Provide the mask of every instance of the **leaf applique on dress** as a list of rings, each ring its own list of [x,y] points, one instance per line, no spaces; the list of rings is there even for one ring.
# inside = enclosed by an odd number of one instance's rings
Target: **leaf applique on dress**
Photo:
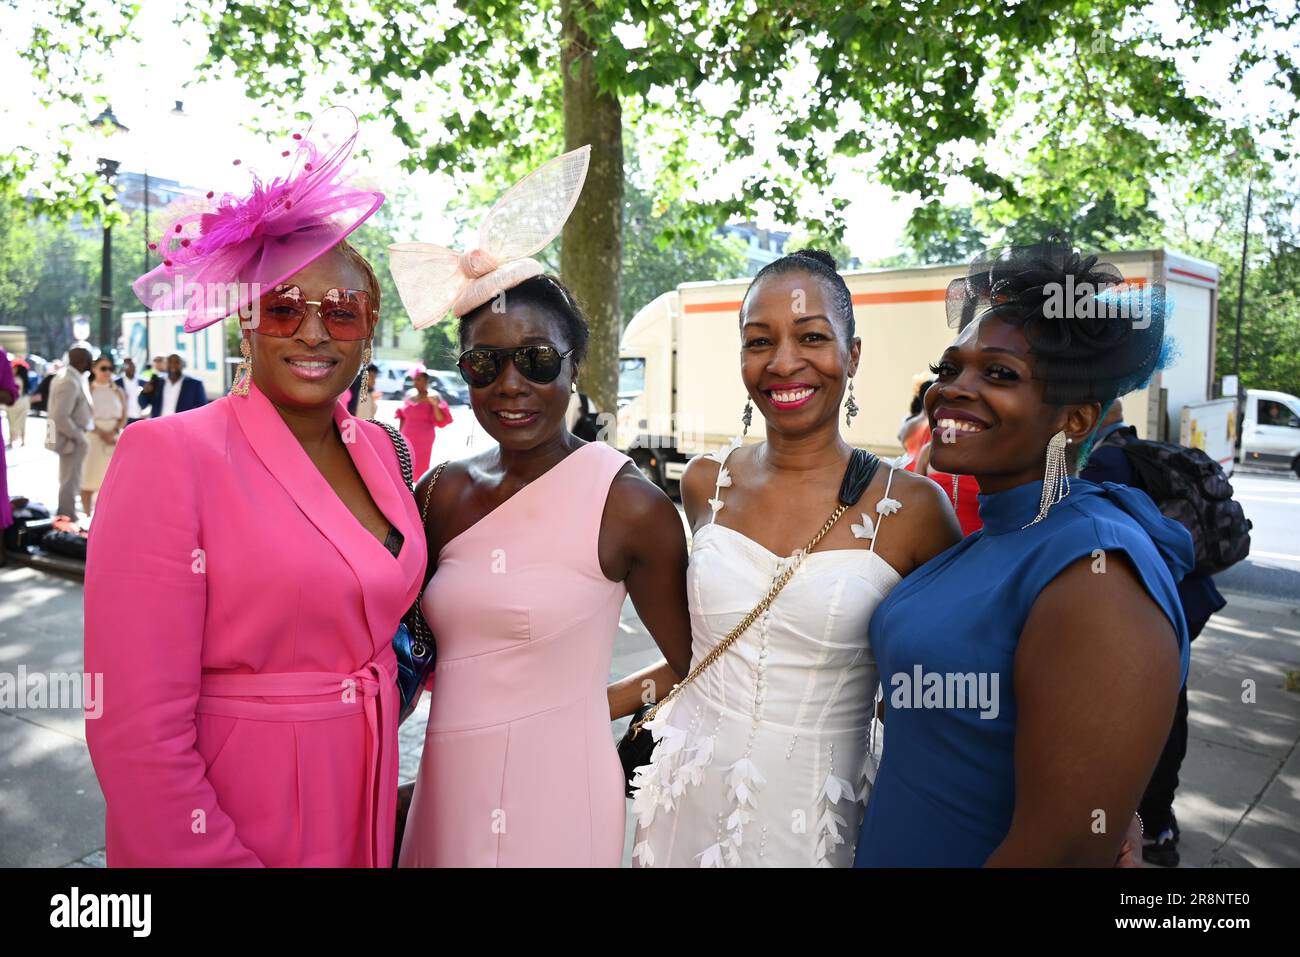
[[[831,774],[829,774],[824,783],[820,796],[833,805],[838,803],[845,797],[850,797],[854,795],[854,789],[848,781]]]
[[[723,488],[732,486],[732,479],[730,474],[724,466],[720,468],[716,483],[717,486]]]
[[[873,538],[875,533],[874,524],[871,518],[865,513],[860,513],[862,518],[862,524],[855,523],[851,524],[851,530],[854,536],[859,539],[869,539]]]
[[[890,515],[895,513],[902,507],[902,503],[898,500],[888,497],[884,497],[878,503],[875,510],[882,515]]]
[[[707,848],[700,854],[696,856],[701,860],[700,866],[703,868],[710,867],[720,868],[724,866],[723,857],[724,847],[719,843],[715,843]]]

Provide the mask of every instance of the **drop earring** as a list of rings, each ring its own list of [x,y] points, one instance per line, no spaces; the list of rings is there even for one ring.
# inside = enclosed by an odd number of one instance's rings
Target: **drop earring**
[[[849,381],[848,398],[845,407],[845,426],[849,427],[853,418],[858,414],[859,408],[855,400],[854,391],[854,383],[851,377]]]
[[[1048,443],[1044,479],[1038,514],[1033,520],[1021,528],[1027,528],[1042,521],[1047,515],[1051,507],[1069,495],[1069,480],[1065,452],[1066,448],[1072,441],[1062,430],[1055,434]]]
[[[241,361],[236,372],[236,381],[231,390],[232,394],[244,397],[248,397],[252,368],[251,346],[248,338],[242,338],[240,347]]]
[[[747,435],[752,422],[752,415],[753,411],[752,400],[747,398],[745,406],[742,415],[743,428],[742,437]]]
[[[363,352],[360,371],[360,376],[361,380],[359,390],[359,395],[365,395],[368,391],[370,387],[370,382],[369,367],[371,363],[372,355],[372,348],[370,342],[368,342]]]

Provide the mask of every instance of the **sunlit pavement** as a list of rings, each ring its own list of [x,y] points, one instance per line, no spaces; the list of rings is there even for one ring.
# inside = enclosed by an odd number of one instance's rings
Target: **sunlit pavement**
[[[1219,577],[1230,603],[1194,644],[1189,684],[1190,740],[1176,805],[1183,836],[1181,846],[1184,866],[1300,866],[1300,693],[1285,691],[1286,672],[1300,669],[1300,509],[1300,481],[1288,475],[1241,474],[1233,482],[1255,527],[1253,559]],[[0,866],[103,866],[103,802],[86,749],[81,712],[8,708],[0,709]],[[13,564],[0,570],[0,673],[75,672],[82,668],[82,585]],[[10,451],[8,478],[11,492],[52,503],[56,499],[57,459],[42,446],[44,419],[31,418],[28,427],[29,448]],[[611,679],[655,661],[659,655],[628,602],[615,638]],[[433,460],[461,458],[492,445],[467,408],[453,408],[454,423],[438,433]],[[412,780],[418,767],[427,716],[427,701],[400,730],[401,778]],[[397,402],[384,402],[378,415],[390,421]],[[611,731],[617,739],[627,722],[622,720]],[[123,621],[123,629],[147,624]]]

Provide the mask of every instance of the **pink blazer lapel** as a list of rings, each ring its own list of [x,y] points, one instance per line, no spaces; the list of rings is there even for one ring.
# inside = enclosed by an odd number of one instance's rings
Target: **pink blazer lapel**
[[[360,586],[375,648],[387,647],[397,623],[390,610],[399,605],[401,615],[415,598],[422,580],[426,555],[423,531],[413,500],[383,463],[367,432],[340,401],[334,413],[347,449],[378,508],[405,539],[397,559],[355,517],[318,470],[270,402],[254,385],[247,396],[229,398],[239,425],[258,458],[316,528],[336,549],[355,574]]]

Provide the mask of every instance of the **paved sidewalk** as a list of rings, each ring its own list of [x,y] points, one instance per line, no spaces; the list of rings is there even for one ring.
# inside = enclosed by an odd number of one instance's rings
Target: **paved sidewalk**
[[[1282,602],[1229,593],[1229,604],[1194,644],[1189,690],[1192,730],[1176,807],[1182,829],[1183,866],[1300,866],[1300,693],[1285,691],[1286,672],[1300,670],[1300,602]],[[103,802],[86,749],[81,712],[0,707],[0,866],[103,866]],[[23,567],[0,568],[0,673],[75,672],[82,668],[82,590],[79,584]],[[612,675],[623,675],[659,657],[628,603],[616,643]],[[402,780],[415,777],[422,741],[427,703],[403,726],[400,735]]]

